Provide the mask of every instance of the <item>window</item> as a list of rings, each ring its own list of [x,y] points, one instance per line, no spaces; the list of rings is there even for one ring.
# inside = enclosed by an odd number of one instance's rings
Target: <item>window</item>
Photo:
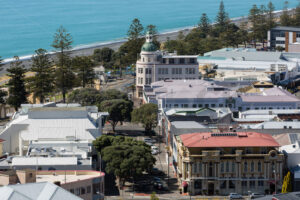
[[[220,188],[222,189],[226,189],[226,180],[222,182],[221,183]]]
[[[169,59],[169,64],[174,64],[174,59],[172,58]]]
[[[76,188],[75,191],[75,195],[80,195],[80,188]]]
[[[252,160],[251,165],[251,172],[254,172],[254,162]]]
[[[91,186],[87,186],[87,193],[91,193]]]
[[[242,187],[247,187],[247,181],[242,181]]]
[[[70,191],[73,195],[74,193],[74,189],[70,189]]]
[[[194,184],[194,188],[197,189],[202,189],[202,181],[200,180],[195,180]]]
[[[166,59],[164,57],[163,59],[163,63],[165,64],[166,63]]]
[[[29,173],[29,177],[32,178],[33,176],[33,174],[31,173]]]
[[[199,172],[202,173],[202,164],[203,163],[199,162],[198,167]]]
[[[98,194],[100,191],[100,183],[94,183],[93,186],[93,194]]]
[[[214,108],[215,106],[215,104],[211,104],[211,107]]]
[[[224,172],[224,162],[221,162],[221,172]]]
[[[195,104],[194,103],[192,107],[195,108],[198,106]]]
[[[244,172],[247,172],[247,167],[248,169],[247,163],[248,162],[244,162]]]
[[[258,182],[258,186],[264,186],[264,181],[260,180]]]
[[[224,105],[223,104],[219,104],[219,107],[223,107]]]
[[[198,104],[198,106],[200,109],[203,105],[202,104]]]
[[[197,164],[195,163],[193,163],[193,173],[197,173]]]
[[[146,74],[151,74],[152,73],[152,69],[150,68],[146,68],[145,71]]]
[[[261,172],[262,170],[261,162],[259,160],[258,165],[258,171]]]
[[[255,182],[256,181],[252,180],[248,183],[250,184],[250,188],[255,188]]]
[[[184,58],[180,58],[179,61],[180,64],[184,64],[185,63],[185,59]]]
[[[138,68],[138,73],[143,73],[143,68]]]
[[[205,104],[205,107],[208,108],[209,106],[209,104]]]
[[[229,163],[230,162],[226,161],[226,172],[229,172]]]
[[[231,180],[229,182],[229,187],[230,189],[234,189],[235,187],[235,182]]]
[[[232,172],[235,172],[235,163],[236,162],[232,161]]]
[[[192,65],[193,64],[195,63],[195,58],[190,58],[189,61]]]
[[[85,187],[81,187],[81,195],[84,195],[86,192]]]

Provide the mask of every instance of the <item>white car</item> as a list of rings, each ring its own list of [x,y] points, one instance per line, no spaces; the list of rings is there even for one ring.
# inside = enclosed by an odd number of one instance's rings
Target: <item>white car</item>
[[[151,148],[151,150],[157,150],[158,152],[158,147],[154,145],[152,145]]]
[[[158,150],[152,149],[151,151],[152,155],[156,155],[160,152]]]
[[[237,193],[230,193],[229,198],[230,199],[243,199],[242,195],[241,195]]]
[[[258,193],[252,193],[250,196],[251,199],[260,198],[260,197],[264,197],[265,195]]]

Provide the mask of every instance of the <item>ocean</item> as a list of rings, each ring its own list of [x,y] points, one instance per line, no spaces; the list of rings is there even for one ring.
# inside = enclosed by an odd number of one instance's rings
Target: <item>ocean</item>
[[[53,40],[53,36],[58,27],[62,25],[70,32],[74,39],[73,47],[78,48],[88,45],[93,45],[120,40],[125,38],[129,26],[134,18],[139,18],[144,27],[150,24],[156,25],[160,33],[174,31],[186,27],[195,26],[198,22],[200,17],[203,12],[207,13],[211,21],[213,22],[218,11],[220,0],[108,0],[8,0],[0,0],[0,56],[3,58],[10,58],[16,55],[21,56],[33,55],[35,49],[42,48],[52,51],[51,44]],[[270,0],[224,0],[225,8],[228,13],[230,18],[243,16],[247,16],[249,11],[253,4],[261,5],[262,4],[266,5]],[[283,0],[272,0],[276,10],[281,10],[283,7]],[[289,7],[295,7],[299,1],[294,0],[289,2]]]

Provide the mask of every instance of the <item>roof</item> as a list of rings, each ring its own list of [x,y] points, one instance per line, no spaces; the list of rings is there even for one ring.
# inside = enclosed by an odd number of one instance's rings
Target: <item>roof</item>
[[[186,128],[195,129],[199,128],[199,129],[203,128],[207,128],[207,127],[195,121],[175,121],[171,123],[175,128],[179,129]]]
[[[2,187],[0,187],[0,192],[1,200],[54,200],[59,200],[63,199],[74,200],[82,200],[82,199],[78,197],[58,186],[52,183],[44,182],[40,182],[42,183],[30,183],[24,184],[10,185]]]
[[[206,59],[211,59],[218,58],[218,59],[222,58],[239,61],[260,61],[264,62],[271,61],[275,62],[278,61],[284,61],[282,60],[281,59],[282,53],[280,52],[273,52],[259,51],[255,51],[247,49],[242,50],[229,48],[224,48],[218,50],[212,51],[204,54],[204,56],[199,58],[203,59],[208,58]]]
[[[149,52],[153,52],[157,50],[157,49],[156,45],[152,42],[145,42],[142,47],[141,50],[144,51]]]
[[[73,182],[79,181],[92,179],[102,177],[104,177],[104,173],[99,171],[85,170],[66,170],[68,171],[63,170],[43,171],[39,170],[36,176],[37,177],[36,180],[38,182],[47,182],[54,183],[58,181],[63,184]]]
[[[59,138],[64,139],[67,137],[73,137],[77,139],[84,140],[94,140],[96,136],[93,131],[98,129],[93,124],[88,118],[80,119],[64,119],[63,120],[59,119],[27,119],[18,124],[28,124],[27,128],[21,131],[21,137],[25,140],[37,140],[42,138],[47,139],[53,138],[57,139]]]
[[[39,166],[45,165],[49,166],[66,165],[77,165],[78,160],[77,157],[14,157],[12,160],[12,165],[15,166],[26,166],[41,165]]]
[[[249,128],[254,129],[300,129],[300,122],[296,121],[267,121],[269,122],[265,122],[258,124],[252,125],[248,125]]]
[[[299,99],[294,95],[280,88],[276,87],[272,88],[261,88],[261,93],[247,94],[241,94],[241,99],[242,97],[243,102],[300,102],[300,99]]]
[[[292,27],[282,26],[278,26],[271,29],[272,30],[287,31],[296,32],[298,32],[299,31],[300,33],[300,28],[298,27]]]
[[[186,147],[200,147],[204,148],[213,147],[279,147],[279,144],[273,139],[271,135],[254,132],[247,132],[225,133],[211,133],[208,132],[204,133],[195,133],[180,135],[181,140]]]

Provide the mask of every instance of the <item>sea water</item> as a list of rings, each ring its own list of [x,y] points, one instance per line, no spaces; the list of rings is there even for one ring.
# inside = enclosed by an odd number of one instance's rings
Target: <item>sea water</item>
[[[74,40],[73,47],[80,47],[83,45],[90,45],[125,38],[129,26],[134,18],[139,18],[144,27],[150,24],[155,24],[160,32],[173,31],[180,28],[194,26],[197,24],[202,13],[206,12],[212,22],[214,20],[219,6],[220,0],[0,0],[0,55],[3,58],[9,58],[17,55],[19,56],[32,55],[37,48],[43,48],[52,51],[51,44],[53,40],[53,36],[58,27],[62,25],[70,32]],[[270,0],[224,0],[225,8],[231,18],[234,17],[247,16],[249,11],[253,4],[261,5],[262,4],[266,5]],[[283,7],[283,0],[272,0],[276,10],[281,10]],[[295,7],[298,2],[295,0],[289,2],[289,7]]]

